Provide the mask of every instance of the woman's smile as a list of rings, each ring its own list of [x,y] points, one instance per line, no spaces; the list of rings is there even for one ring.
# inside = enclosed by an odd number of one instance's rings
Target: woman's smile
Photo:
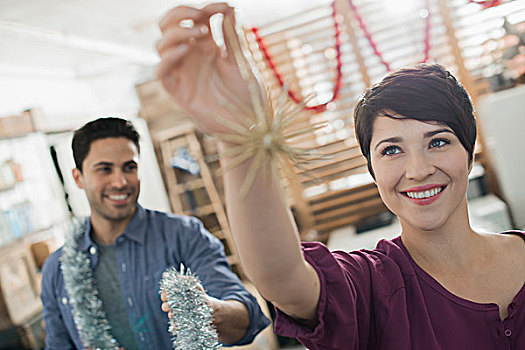
[[[428,205],[436,201],[441,195],[443,190],[445,190],[446,186],[445,184],[430,184],[432,185],[427,185],[415,187],[410,188],[400,192],[405,196],[412,202],[418,205]]]
[[[371,146],[371,160],[381,198],[390,210],[400,218],[401,222],[424,230],[435,229],[448,223],[459,205],[465,201],[465,194],[468,182],[469,164],[468,153],[452,130],[448,126],[433,122],[424,122],[397,115],[396,118],[378,116],[374,123]]]

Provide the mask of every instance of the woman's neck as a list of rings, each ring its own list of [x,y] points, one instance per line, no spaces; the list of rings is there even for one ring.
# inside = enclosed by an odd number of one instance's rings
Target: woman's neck
[[[472,229],[469,221],[466,200],[448,219],[445,224],[433,230],[429,231],[422,230],[401,219],[402,233],[401,238],[405,246],[414,260],[421,266],[445,268],[449,267],[455,269],[472,266],[472,261],[479,257],[480,241],[481,236]]]

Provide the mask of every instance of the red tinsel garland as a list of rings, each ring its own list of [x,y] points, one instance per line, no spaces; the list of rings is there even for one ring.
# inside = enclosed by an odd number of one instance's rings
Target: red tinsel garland
[[[392,71],[389,63],[384,60],[382,53],[378,49],[376,44],[366,26],[355,5],[352,0],[348,0],[351,8],[355,15],[360,27],[365,35],[373,50],[375,55],[379,57],[380,61],[385,67],[388,71]],[[424,59],[418,63],[424,63],[428,60],[429,56],[430,46],[430,29],[431,27],[429,5],[427,0],[427,8],[428,14],[426,18],[425,34],[424,43]]]
[[[337,98],[342,84],[342,68],[340,44],[340,30],[336,18],[335,1],[332,5],[332,16],[334,20],[335,36],[335,44],[337,65],[336,68],[336,81],[333,90],[332,98],[328,102],[313,106],[305,106],[305,109],[312,110],[319,112],[325,111],[328,104]],[[270,67],[274,73],[281,87],[284,87],[284,80],[282,75],[278,71],[274,61],[270,54],[259,33],[257,28],[254,27],[250,29],[254,33],[256,40]],[[297,97],[290,89],[287,94],[294,102],[299,103],[302,99]]]
[[[337,98],[342,84],[342,67],[340,47],[340,31],[336,18],[335,1],[332,4],[332,14],[334,21],[336,46],[337,71],[337,75],[332,97],[328,102],[314,106],[305,106],[306,109],[311,110],[322,111],[326,110],[326,106]],[[380,61],[385,67],[387,71],[391,71],[390,64],[386,62],[366,26],[355,5],[352,0],[348,0],[351,8],[355,15],[360,27],[368,40],[375,54],[379,57]],[[277,69],[276,65],[256,27],[252,27],[251,30],[254,33],[256,40],[270,67],[274,73],[281,87],[284,87],[284,79]],[[424,46],[424,58],[418,63],[424,63],[429,59],[430,43],[430,30],[431,28],[430,13],[429,11],[426,20]],[[287,93],[291,99],[297,103],[301,101],[290,89]],[[490,2],[492,4],[489,7],[498,5],[501,0],[488,0],[484,3]],[[471,2],[482,4],[474,0],[469,0]]]
[[[485,9],[497,6],[503,3],[502,2],[501,0],[482,0],[478,1],[474,0],[467,0],[471,3],[476,3],[474,4],[482,5],[483,9]]]

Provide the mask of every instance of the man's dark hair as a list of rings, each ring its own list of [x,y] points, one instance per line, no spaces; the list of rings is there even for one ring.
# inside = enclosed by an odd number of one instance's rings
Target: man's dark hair
[[[404,117],[421,121],[428,121],[442,123],[451,128],[469,154],[469,162],[473,161],[473,152],[477,133],[472,101],[464,88],[451,73],[442,66],[437,64],[421,64],[416,66],[399,70],[388,75],[380,82],[367,89],[357,104],[354,113],[354,126],[361,150],[367,161],[369,172],[374,177],[370,156],[370,144],[372,137],[374,120],[380,115],[392,111]]]
[[[76,167],[82,172],[82,163],[87,156],[90,150],[91,143],[99,139],[123,137],[128,139],[134,143],[140,153],[139,140],[140,136],[130,121],[128,121],[120,118],[111,117],[107,118],[100,118],[90,122],[74,132],[72,143],[73,154]]]

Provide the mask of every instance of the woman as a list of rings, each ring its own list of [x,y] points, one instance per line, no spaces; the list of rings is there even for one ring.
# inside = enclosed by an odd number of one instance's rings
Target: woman
[[[423,65],[393,73],[366,92],[355,110],[356,134],[383,201],[399,218],[402,228],[401,236],[391,241],[381,241],[373,251],[331,252],[320,243],[301,243],[290,212],[283,198],[279,179],[275,174],[268,179],[265,171],[259,172],[244,201],[237,194],[253,160],[248,160],[226,172],[224,177],[228,211],[233,234],[244,269],[262,295],[278,308],[276,333],[297,338],[310,349],[525,349],[525,235],[519,231],[502,234],[480,234],[471,229],[467,212],[466,191],[472,162],[476,128],[470,99],[461,85],[440,65]],[[233,11],[225,4],[214,4],[201,9],[179,7],[170,11],[160,24],[163,36],[157,47],[161,58],[157,73],[167,90],[179,104],[191,113],[195,121],[203,130],[212,134],[224,131],[223,123],[218,123],[212,114],[242,122],[243,115],[234,115],[216,97],[209,79],[212,71],[234,98],[249,104],[248,88],[241,77],[230,49],[222,53],[210,36],[209,18],[218,12],[233,20]],[[234,145],[220,142],[222,161],[225,168],[232,161],[227,152]],[[194,27],[180,26],[181,20],[193,20]]]

